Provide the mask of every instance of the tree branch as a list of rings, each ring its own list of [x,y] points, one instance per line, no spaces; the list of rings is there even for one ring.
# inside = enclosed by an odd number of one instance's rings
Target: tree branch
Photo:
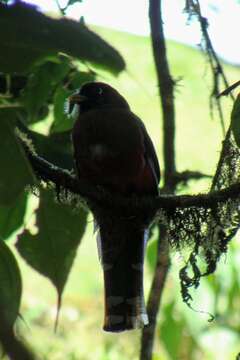
[[[178,184],[183,183],[185,184],[190,180],[198,180],[204,178],[212,178],[212,176],[207,174],[201,173],[203,172],[195,171],[186,170],[180,173],[178,172],[175,173],[174,178],[174,182],[175,186],[180,185]]]
[[[148,326],[144,328],[144,335],[142,338],[140,360],[152,359],[152,352],[154,340],[154,336],[156,325],[157,319],[156,315],[159,310],[161,299],[161,297],[166,279],[168,270],[170,265],[170,261],[169,254],[166,227],[160,225],[159,230],[161,238],[161,241],[158,241],[158,246],[157,253],[161,255],[157,257],[157,262],[155,266],[155,270],[148,301],[147,307],[147,311],[149,318],[150,322]]]
[[[81,196],[87,203],[91,209],[96,205],[102,208],[106,213],[129,217],[138,217],[142,214],[152,214],[149,222],[153,219],[157,212],[161,215],[162,211],[171,215],[176,209],[193,208],[193,209],[200,208],[199,214],[203,214],[201,210],[203,208],[215,210],[216,206],[231,199],[235,200],[240,199],[240,183],[236,183],[222,190],[216,191],[212,191],[208,194],[190,195],[162,195],[155,197],[125,197],[118,194],[110,192],[103,188],[91,185],[85,181],[79,179],[67,171],[57,167],[40,157],[25,146],[25,151],[38,178],[45,182],[55,184],[56,188],[65,190],[59,193],[65,193],[67,189],[72,193]],[[142,345],[141,350],[141,360],[151,359],[157,315],[159,308],[163,289],[170,263],[169,261],[168,242],[167,234],[168,230],[165,224],[166,217],[161,223],[161,216],[159,216],[160,235],[158,241],[158,250],[157,261],[148,303],[147,307],[151,322],[150,326],[143,329]],[[178,242],[178,248],[186,240],[184,237]]]
[[[228,87],[223,91],[217,95],[217,98],[220,98],[222,96],[226,96],[230,94],[232,90],[233,90],[237,87],[240,86],[240,80],[238,80],[238,81],[234,83]]]
[[[222,108],[220,100],[220,87],[219,89],[220,80],[222,79],[224,86],[228,88],[229,84],[220,61],[219,60],[217,55],[212,44],[208,31],[208,25],[209,27],[208,20],[202,14],[200,5],[199,0],[186,0],[185,10],[190,16],[196,16],[200,25],[204,43],[203,42],[203,47],[206,52],[212,73],[213,79],[213,86],[211,96],[211,102],[214,100],[216,103],[223,133],[225,137],[225,128]],[[234,97],[231,93],[230,95],[233,101]]]
[[[156,197],[145,196],[140,198],[135,196],[129,197],[125,197],[101,187],[94,186],[83,180],[80,180],[69,172],[52,164],[35,154],[31,153],[28,150],[27,155],[34,170],[39,179],[48,182],[55,184],[56,188],[68,190],[73,193],[80,196],[89,203],[94,203],[107,209],[116,211],[119,214],[123,212],[127,215],[142,212],[156,212],[159,210],[171,210],[176,208],[199,207],[208,208],[215,207],[217,203],[240,197],[240,183],[234,184],[225,189],[210,192],[205,194],[189,195],[160,195]]]
[[[161,0],[149,0],[149,15],[151,31],[151,37],[154,61],[156,70],[163,117],[163,148],[164,170],[164,192],[173,193],[177,184],[175,176],[176,175],[175,152],[175,119],[174,96],[174,82],[171,76],[168,64],[163,24],[161,5]],[[156,324],[156,319],[165,282],[169,265],[169,254],[167,249],[167,255],[162,251],[161,242],[167,243],[167,231],[166,226],[161,224],[161,233],[158,238],[157,261],[147,307],[150,314],[151,326],[143,329],[141,343],[141,360],[150,360],[152,357],[152,353]],[[167,260],[167,266],[160,266]],[[165,236],[162,238],[162,233]]]
[[[149,15],[151,30],[151,37],[153,53],[159,89],[159,91],[163,116],[163,145],[164,167],[164,186],[167,186],[170,191],[174,186],[172,183],[172,178],[176,171],[175,158],[175,152],[174,148],[175,144],[175,120],[174,97],[174,85],[175,83],[171,76],[168,64],[165,40],[163,29],[163,23],[161,7],[161,0],[150,0],[149,5]]]

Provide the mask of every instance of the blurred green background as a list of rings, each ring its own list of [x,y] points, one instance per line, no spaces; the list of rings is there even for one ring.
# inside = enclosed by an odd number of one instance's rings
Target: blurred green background
[[[102,331],[103,315],[103,284],[101,267],[98,259],[96,241],[93,231],[93,219],[89,214],[87,230],[81,244],[64,292],[58,330],[54,333],[57,295],[55,290],[48,280],[33,270],[16,254],[22,271],[23,279],[23,297],[21,309],[22,319],[18,320],[17,327],[20,334],[42,359],[58,360],[63,359],[76,360],[117,360],[138,359],[141,332],[134,331],[117,334],[109,334]],[[178,277],[178,271],[183,264],[184,254],[171,253],[172,265],[169,272],[158,320],[153,360],[158,360],[219,359],[217,360],[235,359],[240,349],[240,277],[238,273],[238,264],[240,257],[240,246],[235,238],[226,257],[222,259],[215,274],[201,281],[201,287],[192,293],[194,299],[193,306],[197,311],[191,310],[182,302]],[[211,90],[211,76],[205,55],[198,50],[173,42],[168,42],[168,56],[173,77],[178,80],[175,94],[177,131],[176,138],[177,170],[196,170],[210,175],[214,174],[220,151],[223,137],[219,119],[216,110],[210,117],[209,102],[209,94]],[[127,63],[127,70],[117,78],[113,78],[108,73],[98,70],[98,79],[109,83],[118,89],[128,100],[133,111],[144,121],[156,147],[160,162],[162,163],[162,142],[161,118],[157,84],[149,38],[93,27],[95,31],[121,52]],[[156,231],[149,243],[145,269],[145,294],[147,299],[154,265],[154,251],[157,235]],[[208,192],[210,186],[210,180],[191,181],[188,187],[178,189],[182,193]],[[239,69],[224,63],[224,68],[230,83],[239,79]],[[226,126],[228,126],[232,102],[224,97],[223,102]],[[46,133],[52,119],[35,124],[33,129]],[[216,315],[215,321],[208,323],[209,313]],[[37,200],[32,197],[29,203],[29,210]]]

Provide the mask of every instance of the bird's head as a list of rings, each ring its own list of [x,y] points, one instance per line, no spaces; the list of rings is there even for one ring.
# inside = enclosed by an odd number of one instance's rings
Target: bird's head
[[[68,112],[71,113],[76,111],[81,114],[87,111],[106,108],[118,108],[129,109],[129,105],[122,95],[121,95],[113,88],[109,85],[101,82],[90,82],[84,84],[77,92],[69,97],[69,108]]]

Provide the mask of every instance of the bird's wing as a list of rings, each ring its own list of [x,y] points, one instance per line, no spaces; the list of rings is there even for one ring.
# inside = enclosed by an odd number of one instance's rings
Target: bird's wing
[[[160,168],[158,160],[153,143],[150,137],[147,132],[146,128],[142,121],[139,119],[140,126],[144,136],[144,140],[145,150],[146,157],[153,171],[156,176],[157,184],[159,183],[161,174],[160,172]]]

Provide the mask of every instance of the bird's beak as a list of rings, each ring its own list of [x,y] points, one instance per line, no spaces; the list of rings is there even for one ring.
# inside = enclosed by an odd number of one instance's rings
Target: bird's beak
[[[78,104],[83,102],[87,100],[87,97],[79,94],[74,94],[69,97],[69,101],[70,105]]]

